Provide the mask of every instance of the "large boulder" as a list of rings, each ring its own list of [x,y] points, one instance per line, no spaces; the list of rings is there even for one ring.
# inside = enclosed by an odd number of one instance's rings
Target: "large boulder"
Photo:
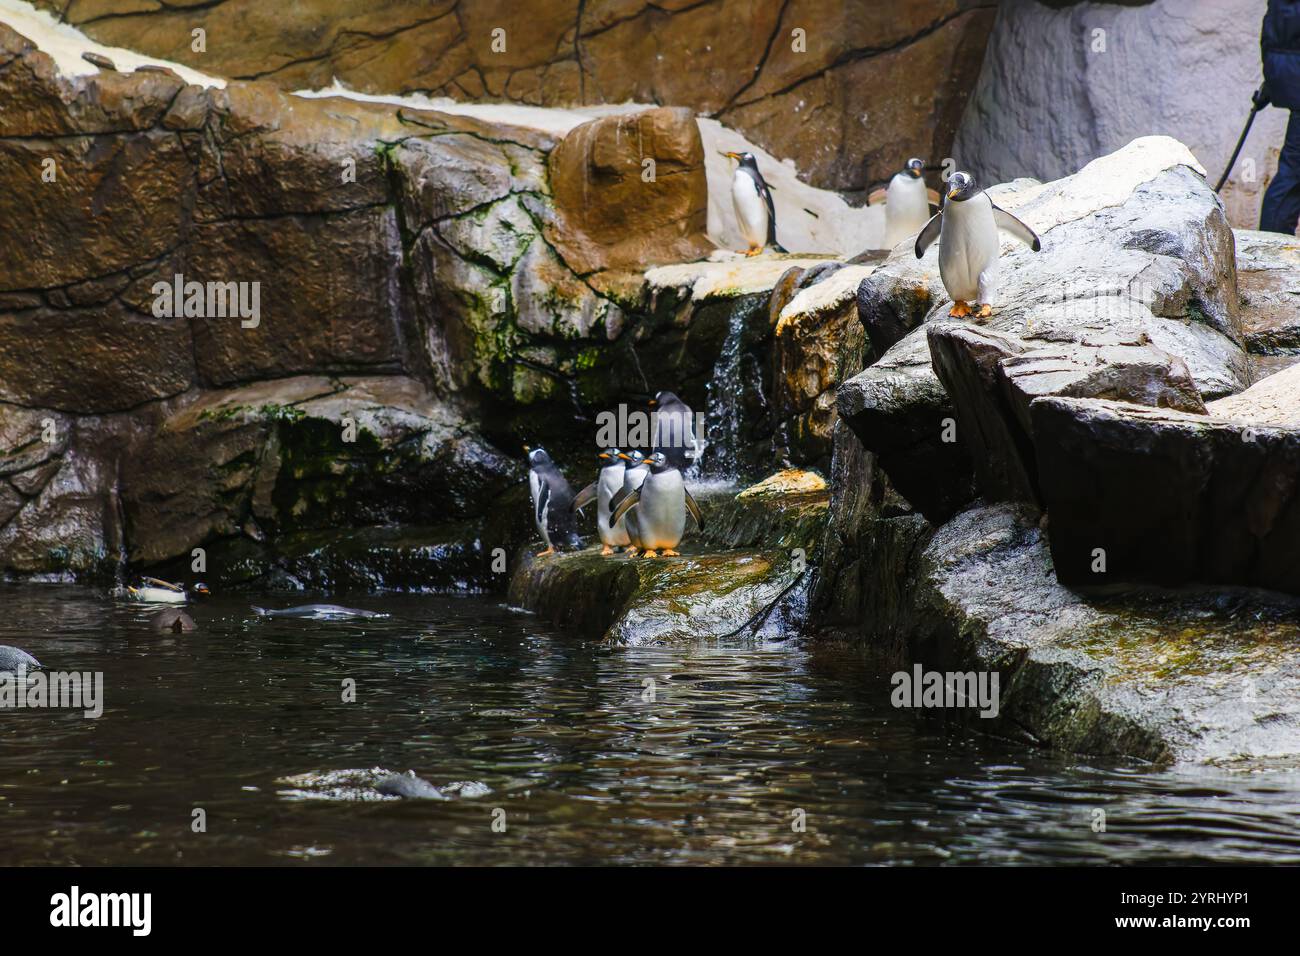
[[[1300,354],[1300,311],[1296,308],[1300,299],[1300,241],[1293,236],[1246,230],[1234,230],[1238,281],[1241,297],[1241,316],[1246,345],[1250,352],[1263,355]]]

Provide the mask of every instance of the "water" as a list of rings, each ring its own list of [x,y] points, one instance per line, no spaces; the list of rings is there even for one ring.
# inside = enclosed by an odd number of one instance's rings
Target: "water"
[[[350,623],[254,620],[248,605],[301,603],[261,595],[195,605],[198,633],[153,634],[145,610],[77,586],[0,586],[0,642],[25,647],[51,668],[104,671],[106,712],[97,722],[63,711],[0,711],[0,864],[345,864],[726,863],[863,864],[1300,862],[1300,781],[1295,774],[1174,773],[1053,756],[891,710],[887,684],[857,649],[784,644],[632,649],[608,648],[575,641],[489,599],[411,595],[355,598],[357,606],[390,611],[390,619]],[[444,801],[370,800],[373,767],[415,772],[439,787],[462,782],[463,790]],[[193,808],[206,810],[207,833],[191,832]],[[340,702],[344,679],[356,680],[357,703]],[[1106,833],[1091,829],[1096,807],[1106,811]],[[806,833],[790,828],[795,810],[806,812]],[[642,701],[646,678],[655,680],[655,703]],[[505,833],[491,829],[496,809],[505,810]]]

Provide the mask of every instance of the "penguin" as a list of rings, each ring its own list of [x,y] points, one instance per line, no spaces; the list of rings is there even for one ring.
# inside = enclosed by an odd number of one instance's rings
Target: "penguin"
[[[128,600],[146,603],[165,604],[186,604],[194,597],[204,597],[211,593],[204,583],[196,583],[189,592],[182,585],[170,583],[156,578],[143,577],[139,587],[126,587]]]
[[[530,466],[529,479],[535,523],[546,545],[546,549],[537,553],[539,557],[555,553],[555,538],[571,544],[576,535],[573,526],[573,508],[575,496],[569,483],[543,448],[526,449]]]
[[[575,498],[574,511],[579,511],[594,499],[597,503],[597,529],[602,545],[601,555],[614,554],[614,548],[628,545],[630,540],[625,526],[615,527],[610,524],[610,501],[623,487],[626,464],[618,448],[607,448],[598,453],[600,468],[596,481],[582,489]]]
[[[17,647],[6,645],[0,645],[0,673],[19,675],[25,674],[30,670],[42,669],[43,665],[33,656],[27,652]]]
[[[311,604],[281,609],[267,609],[252,605],[252,609],[258,617],[279,618],[291,618],[328,621],[342,620],[386,618],[390,616],[387,612],[378,612],[327,604]]]
[[[696,434],[694,413],[690,407],[671,391],[661,391],[648,403],[655,409],[652,433],[653,451],[662,451],[673,465],[684,472],[703,451],[704,444],[701,436]]]
[[[776,233],[776,218],[771,189],[759,171],[755,157],[750,153],[724,152],[723,155],[738,162],[732,181],[732,199],[739,229],[748,246],[745,255],[751,257],[760,254],[766,245],[770,245],[775,251],[784,253],[788,251],[778,243]]]
[[[918,260],[936,239],[940,240],[939,257],[940,275],[944,286],[954,303],[948,316],[962,318],[972,314],[971,301],[978,305],[977,318],[986,318],[991,315],[995,296],[1000,243],[998,230],[1003,229],[1038,253],[1042,247],[1039,237],[1019,219],[996,206],[969,173],[958,171],[950,177],[944,207],[930,219],[916,240],[915,253]]]
[[[924,164],[920,158],[910,158],[903,169],[893,176],[885,192],[885,213],[886,217],[885,238],[885,247],[890,249],[922,230],[931,216],[930,196],[923,178]]]
[[[639,489],[649,473],[649,464],[642,452],[637,449],[626,453],[620,453],[620,457],[627,463],[625,470],[623,487],[610,501],[611,522],[616,529],[620,527],[624,528],[629,538],[629,543],[625,548],[626,554],[635,555],[641,546],[635,515],[626,515],[618,520],[612,516],[623,500]]]
[[[659,550],[666,556],[678,556],[676,549],[685,532],[687,514],[691,516],[699,530],[703,530],[704,522],[698,505],[685,486],[680,470],[671,464],[663,453],[657,452],[647,458],[651,470],[638,490],[634,491],[621,501],[613,515],[615,520],[624,517],[634,508],[637,512],[637,526],[645,557],[654,558]]]

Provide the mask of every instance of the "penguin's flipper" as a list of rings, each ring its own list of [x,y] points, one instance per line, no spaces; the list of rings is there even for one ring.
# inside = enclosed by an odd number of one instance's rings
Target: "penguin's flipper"
[[[915,254],[917,259],[922,258],[929,246],[939,238],[942,219],[942,212],[937,212],[928,222],[918,235],[915,245]]]
[[[703,532],[704,528],[704,523],[702,513],[698,504],[688,490],[684,490],[685,501],[686,509],[695,522],[698,530]]]
[[[777,251],[783,253],[789,253],[778,241],[776,234],[776,216],[771,188],[760,176],[757,183],[761,197],[765,203],[768,214],[768,225],[767,244]]]
[[[140,580],[147,584],[174,592],[183,593],[184,589],[182,586],[151,577],[144,577]]]
[[[927,188],[926,192],[928,201],[933,208],[937,210],[942,207],[942,198],[939,192],[932,188]]]
[[[539,525],[545,527],[546,523],[546,514],[550,493],[549,484],[544,481],[540,481],[538,487],[538,493],[536,503],[536,520]]]
[[[1036,252],[1041,250],[1041,242],[1038,236],[1031,229],[1015,216],[992,203],[995,222],[998,228],[1003,230],[1027,245]]]
[[[597,498],[598,490],[597,483],[593,482],[581,490],[574,499],[573,506],[574,513],[581,511],[585,506],[593,501]]]
[[[887,187],[879,187],[868,194],[867,205],[877,205],[886,201]]]
[[[609,524],[612,526],[617,525],[639,501],[641,494],[641,489],[636,489],[623,498],[616,508],[612,508]]]

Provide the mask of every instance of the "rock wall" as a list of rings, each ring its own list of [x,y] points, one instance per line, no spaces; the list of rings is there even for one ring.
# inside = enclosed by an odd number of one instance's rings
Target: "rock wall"
[[[1162,133],[1186,143],[1216,183],[1246,122],[1251,95],[1262,80],[1258,38],[1267,0],[1165,0],[1128,4],[1089,2],[1044,4],[1036,0],[1002,0],[975,91],[968,104],[952,150],[958,164],[989,184],[1026,176],[1044,180],[1059,178],[1145,134]],[[1255,228],[1263,193],[1275,171],[1288,113],[1271,107],[1258,117],[1222,194],[1229,221],[1235,227]]]
[[[471,101],[500,101],[549,106],[637,103],[683,106],[726,122],[781,158],[793,160],[810,182],[825,188],[862,191],[885,180],[908,155],[945,156],[981,60],[993,13],[993,0],[926,0],[849,4],[836,0],[687,0],[607,2],[556,0],[521,5],[513,0],[320,0],[294,4],[246,0],[184,5],[146,0],[37,0],[37,5],[106,44],[134,49],[229,78],[270,81],[285,89],[322,88],[338,81],[353,89],[376,93],[419,92]],[[205,30],[204,50],[195,51],[193,30]]]

